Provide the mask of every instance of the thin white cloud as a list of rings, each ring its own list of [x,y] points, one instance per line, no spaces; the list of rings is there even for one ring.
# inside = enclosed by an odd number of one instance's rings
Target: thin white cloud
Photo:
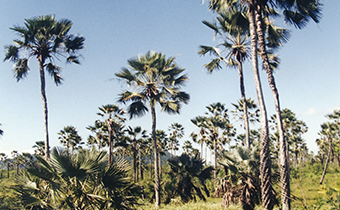
[[[310,116],[316,115],[316,113],[317,113],[315,108],[313,107],[311,108],[310,108],[302,112],[298,113],[299,115]]]

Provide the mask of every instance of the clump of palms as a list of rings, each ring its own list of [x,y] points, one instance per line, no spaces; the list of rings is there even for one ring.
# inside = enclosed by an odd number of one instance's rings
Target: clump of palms
[[[37,162],[19,177],[17,183],[13,188],[19,193],[21,203],[25,208],[38,209],[120,209],[131,209],[137,202],[140,190],[137,186],[133,184],[127,174],[130,167],[129,163],[121,159],[115,159],[110,166],[107,165],[107,156],[106,152],[82,150],[73,155],[66,150],[58,148],[53,148],[52,153],[52,158],[48,161],[37,155]]]
[[[254,209],[256,205],[260,204],[261,198],[260,166],[260,152],[258,143],[254,142],[249,149],[241,147],[237,147],[229,152],[225,151],[225,152],[221,154],[219,165],[220,163],[223,167],[225,172],[225,177],[221,181],[220,186],[217,187],[218,192],[215,192],[215,194],[219,194],[223,196],[222,206],[227,207],[231,204],[234,203],[234,204],[239,203],[243,209]]]
[[[171,169],[169,173],[170,178],[170,182],[166,184],[169,190],[173,189],[172,190],[172,197],[180,196],[183,203],[192,200],[196,200],[196,196],[205,201],[206,199],[205,195],[209,197],[210,194],[205,183],[206,180],[211,178],[213,169],[211,166],[204,168],[204,161],[199,158],[199,154],[195,157],[191,157],[186,154],[182,154],[182,155],[173,159],[169,159],[168,162]],[[205,194],[204,196],[203,191]]]

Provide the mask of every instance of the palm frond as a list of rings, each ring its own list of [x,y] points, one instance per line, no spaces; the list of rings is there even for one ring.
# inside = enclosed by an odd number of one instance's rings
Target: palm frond
[[[148,109],[144,104],[142,101],[137,101],[133,102],[129,105],[128,110],[128,114],[130,115],[130,119],[132,119],[134,117],[142,117],[148,110]]]
[[[27,75],[30,69],[29,70],[28,63],[28,59],[24,59],[26,58],[22,59],[18,59],[15,65],[14,70],[14,76],[17,80],[17,82],[26,77],[27,77]]]
[[[62,79],[63,80],[60,74],[61,70],[61,68],[51,63],[47,63],[49,64],[46,64],[46,69],[50,75],[53,79],[55,83],[57,86],[62,83]]]

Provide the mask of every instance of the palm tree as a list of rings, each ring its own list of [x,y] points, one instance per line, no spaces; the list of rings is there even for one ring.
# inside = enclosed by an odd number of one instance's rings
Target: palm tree
[[[191,119],[191,121],[194,125],[200,129],[198,133],[196,135],[193,131],[190,135],[194,142],[201,144],[201,157],[200,157],[203,161],[203,144],[206,143],[207,143],[208,139],[206,138],[208,138],[206,129],[207,129],[206,125],[207,117],[205,116],[198,116],[193,119]]]
[[[181,139],[184,135],[184,127],[179,123],[172,123],[169,128],[170,133],[171,132],[169,136],[169,149],[173,151],[173,157],[176,156],[176,150],[178,150],[179,142],[178,138],[179,139]]]
[[[233,23],[235,20],[239,23],[248,23],[246,12],[244,8],[237,9],[235,6],[235,10],[232,10],[228,13],[219,13],[219,16],[217,18],[219,25],[213,24],[206,21],[203,21],[204,24],[215,31],[215,36],[218,35],[223,38],[223,42],[215,47],[205,46],[200,46],[201,49],[198,53],[201,55],[206,55],[207,53],[214,54],[217,58],[213,59],[210,63],[206,64],[205,66],[210,73],[215,69],[220,69],[221,67],[220,62],[225,62],[227,66],[234,67],[238,68],[241,97],[243,102],[244,120],[244,126],[246,133],[246,145],[248,149],[250,147],[249,132],[249,124],[245,91],[244,83],[243,68],[242,63],[250,56],[249,49],[249,37],[246,35],[248,31],[246,27],[242,27],[242,25],[237,25],[239,27],[232,27],[235,26]],[[221,51],[219,47],[224,47]]]
[[[131,182],[127,174],[130,167],[129,163],[121,159],[115,159],[109,166],[107,163],[107,156],[105,151],[98,152],[94,150],[90,151],[82,150],[73,155],[67,151],[55,147],[52,151],[52,156],[50,161],[45,161],[42,157],[37,157],[37,163],[28,168],[27,172],[20,176],[14,188],[20,194],[21,202],[25,208],[40,209],[133,209],[137,202],[140,189]]]
[[[101,148],[108,145],[108,134],[107,136],[108,131],[107,128],[106,123],[99,120],[96,120],[94,124],[94,126],[89,126],[85,128],[89,130],[95,135],[89,135],[87,140],[87,144],[90,145],[92,145],[97,144],[98,148],[98,150],[101,150]]]
[[[290,195],[289,172],[286,154],[286,144],[283,137],[283,131],[280,114],[280,108],[278,94],[272,72],[272,68],[269,61],[266,46],[264,31],[265,29],[262,14],[262,12],[267,12],[266,18],[271,13],[277,15],[276,10],[269,10],[270,6],[277,5],[279,7],[284,9],[284,13],[289,22],[297,23],[304,23],[308,18],[308,16],[313,18],[315,21],[318,17],[318,6],[312,2],[316,2],[319,0],[310,0],[306,5],[297,5],[297,0],[293,3],[289,1],[267,0],[256,1],[254,0],[237,1],[227,0],[210,0],[209,8],[214,11],[226,11],[230,8],[239,3],[247,6],[249,21],[249,27],[251,39],[251,47],[253,71],[254,75],[260,110],[262,116],[261,120],[262,128],[261,134],[262,150],[262,154],[263,154],[261,167],[263,167],[261,175],[263,180],[262,187],[262,201],[264,208],[272,209],[273,205],[272,198],[273,198],[270,181],[270,163],[268,150],[269,146],[268,139],[268,128],[267,115],[263,99],[261,84],[259,79],[257,53],[258,40],[259,42],[259,48],[261,57],[268,76],[268,80],[273,93],[276,109],[280,138],[280,158],[282,193],[283,209],[290,209]],[[274,46],[280,46],[283,39],[278,39]],[[289,9],[296,9],[296,11],[292,11]]]
[[[147,137],[146,132],[147,132],[146,130],[142,130],[142,128],[141,126],[137,126],[133,128],[130,125],[127,129],[127,132],[130,137],[131,146],[131,150],[133,154],[133,161],[132,159],[133,167],[133,178],[134,182],[136,182],[137,172],[137,152],[140,160],[140,146],[142,139]],[[141,168],[141,164],[139,160],[139,165]],[[139,137],[137,139],[137,136],[141,136]]]
[[[107,127],[109,139],[109,159],[108,163],[109,165],[112,163],[113,159],[113,149],[114,145],[113,138],[116,137],[116,139],[119,135],[118,136],[119,131],[121,131],[123,127],[122,123],[126,122],[125,121],[125,118],[121,117],[126,113],[116,105],[112,104],[108,104],[106,105],[101,106],[103,107],[99,107],[100,113],[97,113],[98,115],[106,118],[105,121]]]
[[[45,153],[45,145],[44,141],[36,141],[34,146],[31,148],[35,148],[34,153],[36,155],[44,156],[45,155],[44,151]]]
[[[182,201],[187,202],[195,198],[194,192],[200,199],[205,201],[206,199],[202,192],[202,189],[209,198],[210,194],[206,186],[205,181],[211,177],[211,173],[213,169],[211,166],[204,169],[204,164],[203,160],[198,158],[198,156],[194,157],[191,157],[187,154],[182,154],[182,155],[173,159],[169,159],[168,162],[172,170],[169,173],[171,181],[171,188],[175,189],[174,197],[179,195]],[[195,183],[195,179],[198,179],[199,181]]]
[[[67,150],[71,149],[69,148],[71,147],[73,153],[74,147],[75,149],[78,144],[82,144],[84,142],[81,142],[82,140],[81,136],[79,136],[78,132],[74,126],[65,126],[63,130],[60,130],[59,134],[58,132],[59,137],[58,138],[63,145],[66,146]]]
[[[214,179],[218,178],[217,177],[217,149],[218,147],[222,147],[224,145],[228,142],[230,142],[230,136],[234,136],[233,127],[230,123],[228,115],[228,111],[225,107],[225,104],[221,104],[220,102],[217,103],[213,103],[206,107],[208,110],[207,114],[208,116],[205,125],[209,134],[209,136],[211,140],[212,141],[207,143],[210,144],[213,149],[214,153]]]
[[[11,61],[15,62],[14,71],[14,75],[18,82],[19,81],[26,77],[30,69],[28,65],[29,60],[34,57],[37,59],[39,65],[41,88],[41,94],[43,103],[44,115],[45,139],[45,154],[47,160],[50,156],[49,149],[48,117],[47,99],[45,88],[45,70],[51,75],[56,85],[60,85],[62,81],[61,72],[61,68],[55,65],[55,60],[59,60],[59,56],[66,57],[67,62],[79,64],[78,55],[78,51],[83,48],[85,38],[81,36],[70,35],[67,33],[71,30],[72,23],[70,20],[64,19],[57,21],[54,16],[49,15],[45,16],[40,16],[25,20],[25,27],[15,26],[10,29],[17,33],[21,39],[15,39],[14,41],[15,45],[8,45],[4,47],[7,50],[4,61]]]
[[[320,182],[321,185],[322,183],[326,173],[327,168],[330,158],[332,151],[332,142],[334,137],[335,139],[336,133],[339,128],[335,123],[326,122],[321,125],[321,129],[322,129],[319,134],[325,136],[328,140],[328,147],[329,145],[328,153],[324,169]]]
[[[193,149],[192,144],[190,140],[186,140],[183,145],[182,148],[183,149],[185,154],[190,155],[191,150]]]
[[[119,101],[124,103],[131,102],[128,108],[128,113],[130,114],[130,118],[137,116],[139,117],[144,115],[150,106],[152,118],[152,134],[154,153],[154,159],[157,160],[157,153],[156,126],[156,111],[155,109],[157,102],[164,111],[171,114],[179,113],[181,105],[181,103],[188,103],[190,97],[188,94],[180,90],[181,87],[188,79],[186,75],[180,75],[185,69],[180,68],[174,61],[176,59],[173,57],[166,59],[165,55],[149,51],[145,55],[141,55],[136,58],[128,60],[129,68],[123,68],[116,76],[124,80],[133,88],[135,88],[135,93],[127,90],[120,94]],[[159,171],[157,162],[155,160],[155,204],[157,207],[160,203],[160,194]]]

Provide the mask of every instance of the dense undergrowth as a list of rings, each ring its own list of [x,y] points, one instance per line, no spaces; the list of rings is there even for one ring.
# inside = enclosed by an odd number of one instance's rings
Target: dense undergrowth
[[[292,205],[292,209],[309,209],[313,210],[317,209],[321,210],[332,209],[340,209],[340,182],[339,178],[340,172],[338,166],[329,167],[324,181],[322,185],[319,184],[322,173],[322,165],[318,163],[312,165],[308,165],[304,167],[291,168],[291,187],[293,200]],[[10,178],[7,178],[7,171],[2,169],[2,177],[0,180],[0,209],[20,209],[17,195],[14,190],[10,187],[15,184],[15,171],[10,171]],[[184,210],[200,210],[198,209],[210,210],[221,209],[222,198],[216,198],[210,197],[205,201],[198,200],[196,201],[191,201],[185,204],[182,203],[180,198],[171,200],[170,204],[162,204],[159,209],[164,210],[175,210],[179,209]],[[135,207],[139,210],[149,210],[156,209],[153,203],[149,203],[149,201],[144,201],[140,200],[140,205]],[[234,210],[242,209],[239,205],[232,205],[227,209]],[[257,206],[255,210],[261,210],[262,206]],[[275,186],[278,193],[279,191],[278,186]],[[208,184],[210,191],[213,188]]]

